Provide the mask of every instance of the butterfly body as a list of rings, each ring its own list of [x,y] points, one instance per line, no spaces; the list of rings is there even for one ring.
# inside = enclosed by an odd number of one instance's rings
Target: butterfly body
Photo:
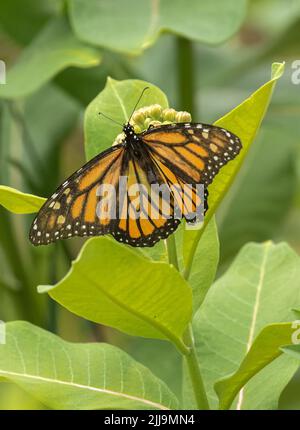
[[[93,236],[110,234],[117,240],[135,247],[152,246],[161,239],[168,237],[178,226],[182,217],[189,222],[194,222],[197,218],[190,215],[204,205],[204,213],[207,208],[207,188],[221,167],[237,156],[241,148],[241,143],[238,137],[226,130],[215,126],[198,123],[185,123],[169,124],[151,128],[139,134],[135,133],[133,127],[128,123],[123,126],[124,137],[122,141],[96,156],[66,180],[45,203],[32,224],[29,237],[34,245],[48,244],[57,240],[77,236]],[[156,185],[167,188],[170,192],[169,201],[157,192],[151,193]],[[201,183],[204,187],[204,201],[197,195],[196,188]],[[112,190],[108,197],[103,191],[105,187]],[[176,216],[179,207],[181,216]],[[132,187],[137,191],[131,193]]]

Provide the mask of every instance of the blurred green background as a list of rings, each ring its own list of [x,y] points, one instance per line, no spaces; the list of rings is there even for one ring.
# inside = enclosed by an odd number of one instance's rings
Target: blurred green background
[[[89,27],[90,5],[98,1],[69,0],[0,0],[0,58],[8,65],[7,85],[0,85],[0,183],[41,196],[49,196],[61,181],[84,163],[83,112],[90,101],[103,89],[107,76],[117,79],[143,79],[157,85],[167,94],[172,108],[191,111],[194,120],[211,123],[232,109],[269,78],[272,61],[286,61],[286,72],[278,85],[265,121],[240,173],[219,210],[217,219],[221,245],[220,275],[245,242],[270,239],[287,241],[300,253],[300,86],[292,82],[293,62],[300,58],[300,0],[257,0],[237,2],[233,0],[210,1],[211,9],[201,18],[201,0],[186,2],[163,0],[166,28],[176,27],[155,37],[151,33],[143,44],[139,39],[146,24],[154,25],[159,18],[151,8],[159,3],[123,0],[124,10],[114,15],[108,7],[101,22],[94,16]],[[28,241],[28,230],[32,216],[13,216],[0,207],[0,320],[24,319],[59,334],[68,341],[108,341],[120,346],[149,367],[178,393],[181,370],[180,359],[171,346],[162,342],[131,338],[110,329],[86,322],[53,303],[48,297],[37,295],[36,285],[56,282],[63,276],[83,243],[78,239],[35,250]],[[5,383],[0,386],[0,409],[44,408],[12,384]],[[300,374],[297,374],[283,393],[280,408],[300,409]],[[179,15],[182,3],[193,20],[191,24]],[[99,0],[99,4],[111,3],[118,7],[119,1],[106,2]]]

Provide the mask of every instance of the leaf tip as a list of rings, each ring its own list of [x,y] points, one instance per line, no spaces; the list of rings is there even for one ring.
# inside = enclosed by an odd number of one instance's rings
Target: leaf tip
[[[114,79],[110,76],[107,76],[106,85],[107,86],[112,85],[118,81]]]
[[[278,79],[283,75],[285,67],[285,61],[281,62],[276,62],[272,63],[271,70],[271,78],[274,79]]]
[[[39,294],[43,294],[48,292],[54,287],[50,285],[40,285],[37,287],[37,291]]]

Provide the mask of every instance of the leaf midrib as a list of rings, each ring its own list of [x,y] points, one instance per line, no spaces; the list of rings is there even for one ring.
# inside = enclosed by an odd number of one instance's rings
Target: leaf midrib
[[[175,334],[167,327],[162,324],[163,323],[159,324],[156,320],[152,319],[144,314],[137,311],[118,299],[115,295],[110,294],[107,290],[97,283],[86,274],[82,272],[77,265],[77,269],[80,275],[94,286],[97,290],[99,289],[105,296],[122,309],[123,309],[127,312],[132,314],[139,319],[143,321],[149,325],[160,333],[166,338],[168,339],[176,345],[178,349],[184,353],[188,353],[188,349],[181,338]]]
[[[124,397],[125,399],[140,402],[140,403],[155,407],[157,409],[167,410],[171,409],[159,403],[158,403],[142,398],[124,393],[119,392],[111,390],[103,389],[97,387],[66,381],[50,378],[24,373],[13,372],[0,369],[0,374],[5,377],[11,376],[12,377],[25,378],[31,379],[45,383],[56,383],[56,384],[69,386],[80,389],[85,389],[91,391],[115,396],[120,397]]]
[[[271,242],[267,242],[265,245],[259,277],[259,280],[256,293],[252,316],[246,348],[246,353],[248,353],[252,345],[254,338],[256,325],[258,314],[259,305],[264,282],[266,266],[268,254],[270,248]],[[244,399],[244,386],[239,393],[238,401],[236,409],[241,410]]]
[[[125,121],[127,121],[129,120],[129,116],[127,112],[126,108],[120,95],[116,88],[115,84],[114,86],[114,82],[111,78],[110,80],[110,85],[119,103],[124,115]]]

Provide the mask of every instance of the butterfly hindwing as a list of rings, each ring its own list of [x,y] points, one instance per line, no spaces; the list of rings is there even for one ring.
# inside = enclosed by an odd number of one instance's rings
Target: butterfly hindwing
[[[170,167],[156,157],[150,152],[150,156],[153,162],[157,167],[166,184],[167,184],[173,196],[175,205],[178,215],[181,214],[180,218],[185,218],[188,222],[192,223],[198,220],[200,215],[204,216],[206,207],[205,204],[208,195],[207,190],[204,189],[203,195],[201,197],[201,191],[197,188],[197,184],[185,181],[186,179],[172,171]]]
[[[133,246],[146,247],[152,246],[161,239],[167,238],[178,227],[180,220],[174,216],[174,199],[171,193],[168,200],[164,194],[159,192],[159,186],[166,185],[165,181],[156,166],[152,162],[147,151],[143,151],[143,156],[138,158],[128,156],[128,161],[126,164],[127,169],[124,173],[128,179],[124,192],[119,195],[119,211],[120,217],[117,221],[115,227],[111,234],[119,241]]]

